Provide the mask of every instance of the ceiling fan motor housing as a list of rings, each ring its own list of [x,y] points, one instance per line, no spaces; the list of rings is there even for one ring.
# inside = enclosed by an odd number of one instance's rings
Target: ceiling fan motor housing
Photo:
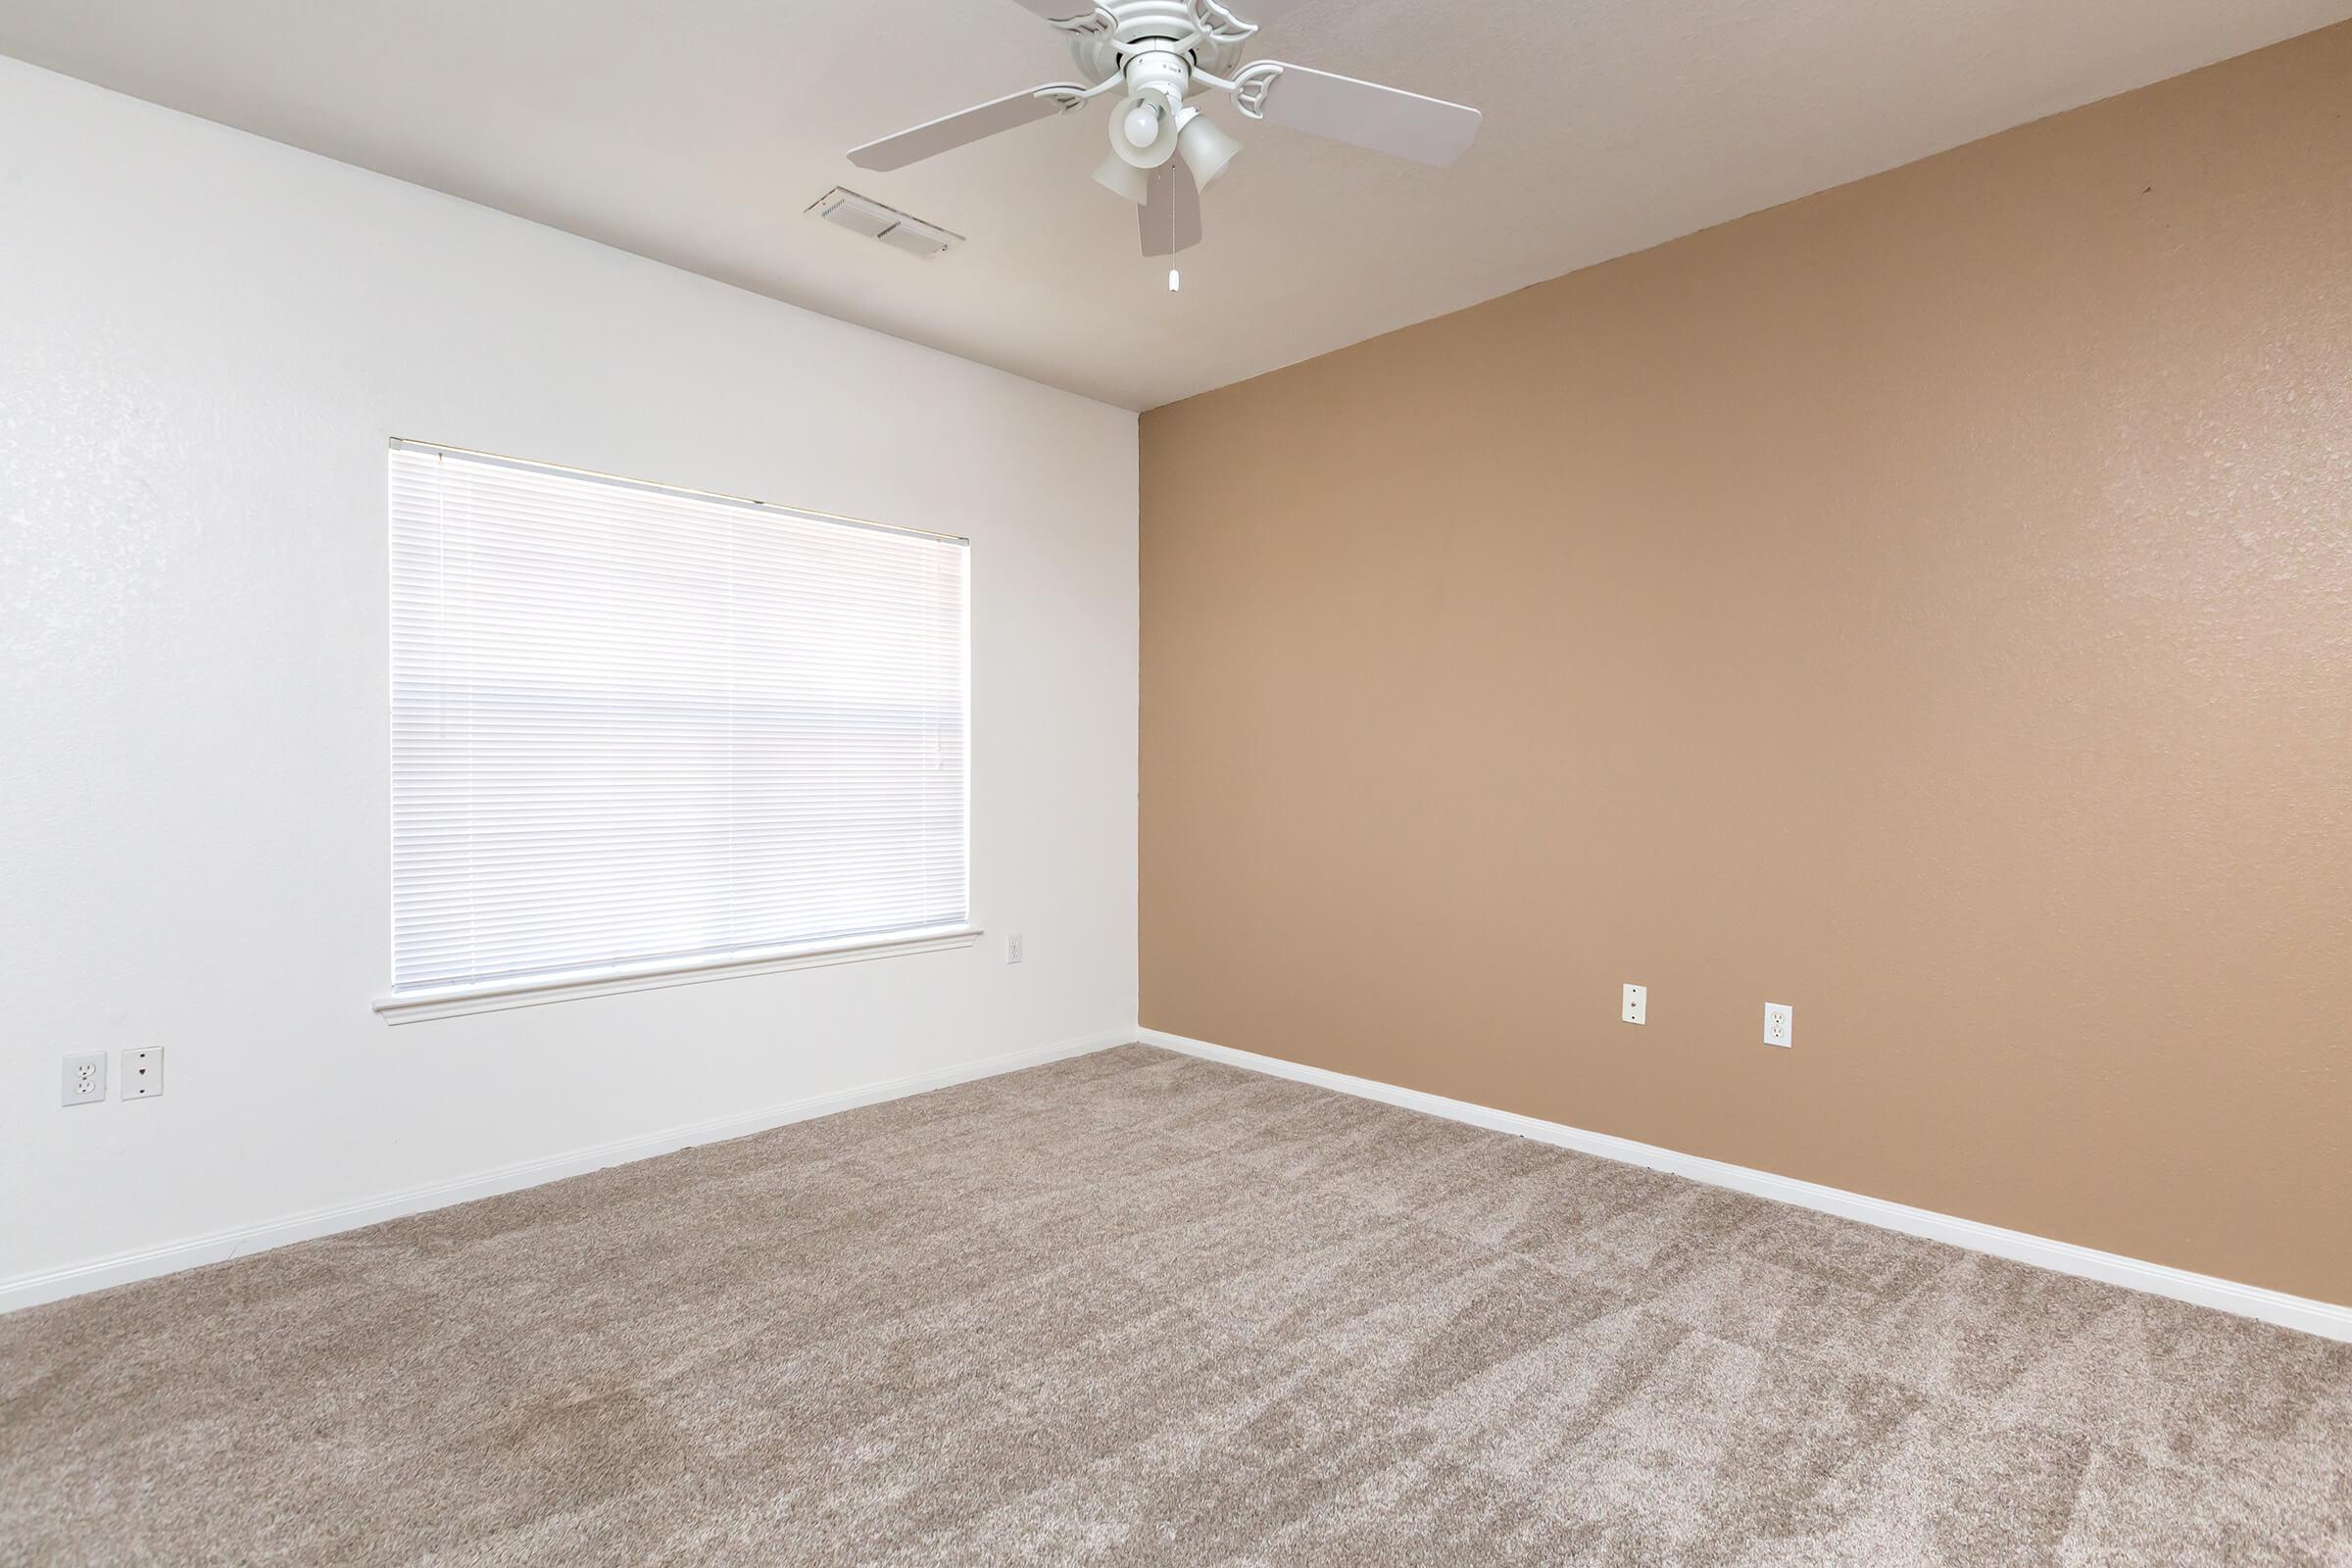
[[[1208,0],[1102,0],[1098,10],[1113,19],[1110,26],[1070,35],[1071,54],[1083,80],[1098,81],[1124,72],[1131,58],[1144,53],[1180,50],[1188,65],[1221,76],[1240,64],[1254,29],[1232,24],[1232,18]]]

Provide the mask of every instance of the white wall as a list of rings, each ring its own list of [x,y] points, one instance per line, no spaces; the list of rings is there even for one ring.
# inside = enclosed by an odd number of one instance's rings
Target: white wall
[[[400,183],[0,59],[0,1305],[135,1272],[78,1266],[296,1215],[396,1198],[511,1166],[1131,1026],[1136,1008],[1137,500],[1135,416]],[[969,534],[974,564],[974,900],[990,935],[966,949],[389,1027],[368,1005],[389,981],[385,443],[396,434]],[[59,1106],[65,1053],[165,1045],[168,1092],[153,1102]],[[1003,963],[1003,933],[1026,935],[1025,963]],[[915,262],[875,246],[871,266],[956,265]]]

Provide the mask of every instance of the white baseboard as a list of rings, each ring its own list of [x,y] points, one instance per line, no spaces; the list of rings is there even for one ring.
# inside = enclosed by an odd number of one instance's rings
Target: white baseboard
[[[1096,1052],[1137,1040],[1135,1029],[1123,1028],[810,1098],[781,1105],[617,1141],[351,1203],[325,1207],[57,1269],[0,1281],[1,1313],[538,1185],[708,1143],[719,1142],[833,1113]]]
[[[2191,1272],[1514,1113],[1146,1028],[1135,1031],[1136,1038],[1151,1045],[1694,1180],[2065,1273],[2210,1307],[2334,1340],[2352,1342],[2352,1308]]]

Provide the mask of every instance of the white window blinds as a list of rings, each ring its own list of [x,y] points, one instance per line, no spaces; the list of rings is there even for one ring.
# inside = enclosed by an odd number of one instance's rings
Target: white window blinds
[[[968,548],[960,541],[402,443],[391,453],[394,992],[738,956],[959,927],[967,920]]]

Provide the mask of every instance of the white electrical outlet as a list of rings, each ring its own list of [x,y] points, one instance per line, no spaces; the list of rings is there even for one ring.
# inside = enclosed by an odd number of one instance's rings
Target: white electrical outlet
[[[1021,933],[1015,932],[1008,935],[1006,940],[1005,960],[1007,964],[1017,964],[1023,962],[1023,941]]]
[[[1793,1010],[1790,1004],[1766,1004],[1764,1009],[1763,1044],[1783,1048],[1793,1048]]]
[[[67,1106],[103,1102],[107,1097],[107,1053],[99,1052],[66,1055],[63,1065],[62,1103]]]
[[[125,1049],[122,1054],[122,1085],[121,1098],[125,1101],[159,1096],[163,1091],[163,1047]]]
[[[1646,996],[1646,986],[1626,983],[1623,989],[1622,1018],[1625,1023],[1640,1025],[1645,1023]]]

